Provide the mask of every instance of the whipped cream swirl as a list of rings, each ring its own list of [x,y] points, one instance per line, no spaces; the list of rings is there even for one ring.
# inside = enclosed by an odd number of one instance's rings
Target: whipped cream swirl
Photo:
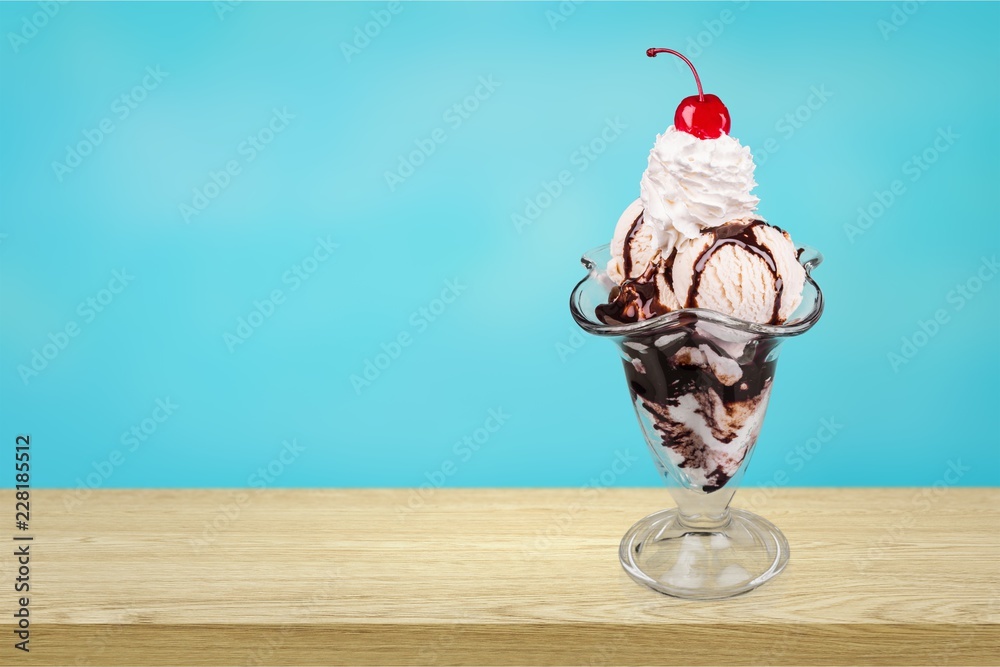
[[[641,180],[641,200],[644,211],[644,223],[650,226],[654,242],[664,258],[675,248],[685,246],[707,228],[716,227],[734,219],[748,217],[754,213],[759,199],[749,193],[757,184],[753,177],[755,167],[749,148],[742,146],[738,140],[726,134],[714,139],[701,139],[670,126],[657,140],[649,155],[648,166]]]

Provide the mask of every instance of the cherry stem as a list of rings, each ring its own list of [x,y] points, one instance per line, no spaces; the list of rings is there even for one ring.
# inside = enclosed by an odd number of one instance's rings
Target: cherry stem
[[[701,82],[697,72],[693,64],[689,59],[679,52],[675,50],[666,48],[650,48],[646,50],[647,57],[654,57],[659,53],[668,53],[676,56],[682,59],[690,68],[695,79],[698,90],[699,97],[699,101],[704,101],[704,96]]]

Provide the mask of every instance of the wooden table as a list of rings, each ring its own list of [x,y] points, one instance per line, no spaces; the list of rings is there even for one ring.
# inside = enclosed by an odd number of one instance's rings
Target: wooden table
[[[83,498],[61,490],[33,491],[30,536],[30,654],[14,649],[15,561],[8,549],[0,579],[1,664],[94,665],[344,664],[348,665],[463,664],[485,665],[652,664],[988,665],[1000,660],[1000,489],[743,489],[733,503],[764,514],[784,531],[791,545],[791,562],[783,574],[756,591],[726,601],[692,602],[666,597],[642,588],[626,576],[617,560],[618,541],[635,519],[670,504],[668,493],[659,489],[433,490],[422,497],[412,490],[102,490]]]

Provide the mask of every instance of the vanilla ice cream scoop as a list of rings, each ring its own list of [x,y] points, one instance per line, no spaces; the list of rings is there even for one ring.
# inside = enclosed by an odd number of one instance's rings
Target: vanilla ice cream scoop
[[[646,223],[641,200],[637,199],[624,210],[615,228],[611,246],[612,258],[608,266],[608,275],[619,284],[626,280],[639,278],[648,271],[653,261],[659,258],[660,249],[654,239],[652,227]]]
[[[798,261],[796,249],[787,233],[756,218],[743,218],[709,230],[677,253],[672,265],[672,285],[679,301],[686,308],[707,308],[747,321],[765,324],[778,324],[787,320],[801,302],[806,273]]]
[[[702,308],[717,311],[746,321],[764,324],[781,324],[789,318],[801,302],[806,273],[798,261],[798,253],[788,233],[755,216],[742,218],[707,229],[694,238],[678,245],[667,255],[652,241],[653,233],[639,199],[622,214],[612,244],[612,258],[607,267],[608,274],[618,285],[608,307],[602,307],[601,314],[609,320],[621,322],[642,320],[681,308]]]

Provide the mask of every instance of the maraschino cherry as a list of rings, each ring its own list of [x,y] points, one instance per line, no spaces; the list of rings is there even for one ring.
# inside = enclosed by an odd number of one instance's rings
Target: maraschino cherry
[[[675,50],[664,48],[651,48],[646,51],[648,57],[654,57],[659,53],[670,53],[682,59],[690,68],[694,76],[698,90],[698,95],[683,98],[675,113],[674,124],[677,129],[702,139],[716,139],[724,133],[728,134],[731,124],[728,109],[716,95],[703,93],[701,82],[694,66],[687,57]]]

